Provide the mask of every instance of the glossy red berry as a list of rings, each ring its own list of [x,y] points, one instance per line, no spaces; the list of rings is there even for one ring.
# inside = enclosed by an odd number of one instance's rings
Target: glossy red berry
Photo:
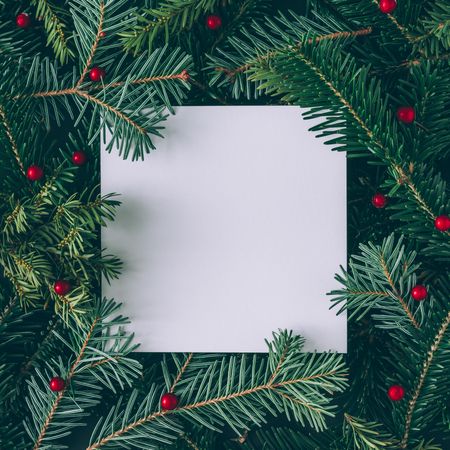
[[[404,123],[409,124],[415,121],[415,111],[413,107],[409,106],[402,106],[398,108],[396,113],[398,120]]]
[[[59,392],[63,390],[65,386],[65,380],[62,378],[57,376],[50,379],[49,385],[50,389],[54,392]]]
[[[87,156],[86,153],[80,150],[81,151],[75,151],[72,155],[72,160],[73,164],[78,165],[76,166],[81,166],[85,164],[87,160]]]
[[[385,14],[389,14],[393,12],[396,9],[397,5],[397,1],[395,0],[380,0],[379,4],[379,8],[381,12]]]
[[[42,168],[36,165],[32,165],[28,167],[26,174],[27,178],[31,181],[37,181],[41,179],[43,177],[44,173]]]
[[[20,13],[16,18],[16,25],[21,28],[28,28],[31,23],[31,19],[29,15],[25,13]]]
[[[89,72],[89,76],[92,82],[98,82],[103,79],[106,75],[106,74],[105,70],[99,67],[93,67]]]
[[[65,280],[57,280],[54,284],[54,290],[57,295],[63,296],[69,293],[71,289],[71,286],[69,282]]]
[[[399,401],[403,399],[405,394],[405,389],[400,385],[393,385],[389,387],[388,392],[388,397],[393,401]]]
[[[209,30],[215,30],[221,27],[222,25],[222,20],[220,16],[216,15],[208,15],[206,19],[206,24]]]
[[[418,301],[422,301],[427,297],[428,293],[427,289],[425,286],[421,285],[415,285],[411,291],[411,295],[414,300]]]
[[[440,215],[442,216],[438,216],[435,220],[435,228],[440,231],[444,232],[450,229],[450,217],[449,217],[445,215]]]
[[[380,193],[376,193],[372,198],[372,205],[376,208],[384,208],[386,205],[387,201],[387,197],[384,195]]]
[[[171,393],[165,393],[161,398],[161,408],[164,410],[171,410],[175,409],[178,405],[178,398],[175,394]]]

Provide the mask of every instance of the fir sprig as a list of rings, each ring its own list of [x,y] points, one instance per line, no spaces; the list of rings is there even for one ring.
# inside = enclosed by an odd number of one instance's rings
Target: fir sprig
[[[29,83],[27,96],[42,102],[41,107],[44,118],[50,126],[49,108],[57,119],[62,116],[63,109],[72,117],[76,117],[75,124],[79,123],[89,113],[90,119],[88,138],[91,145],[101,134],[105,135],[108,129],[112,134],[106,150],[110,150],[117,145],[120,153],[126,159],[132,150],[133,159],[142,159],[154,146],[149,134],[160,135],[160,124],[167,117],[166,108],[172,111],[171,102],[178,102],[183,98],[188,87],[190,60],[189,56],[178,50],[169,52],[165,47],[150,54],[144,54],[130,65],[125,55],[117,62],[110,77],[111,81],[107,83],[84,83],[85,68],[78,80],[64,78],[61,83],[57,77],[57,69],[47,59],[41,63],[37,58],[33,63],[28,79]],[[42,74],[49,71],[54,74],[52,86],[35,83],[38,79],[43,81]],[[99,121],[103,125],[99,127],[95,126]]]
[[[352,416],[348,414],[344,414],[345,421],[344,426],[344,438],[347,449],[362,450],[374,450],[393,449],[398,448],[399,442],[385,431],[383,431],[382,426],[378,423],[368,422]]]
[[[39,20],[43,21],[45,30],[47,35],[47,45],[51,45],[57,59],[61,64],[65,64],[70,59],[74,58],[74,53],[69,44],[69,37],[66,30],[67,26],[66,22],[68,14],[66,9],[54,4],[49,0],[31,0],[31,4],[35,7],[35,13]]]
[[[304,340],[286,332],[280,332],[269,345],[269,357],[261,359],[256,356],[225,357],[220,360],[210,360],[204,358],[183,372],[183,377],[178,383],[176,391],[180,398],[180,405],[174,410],[161,410],[157,406],[161,390],[154,386],[146,397],[137,403],[137,393],[133,395],[125,410],[120,403],[108,415],[99,422],[93,435],[88,450],[114,447],[118,441],[134,447],[149,446],[155,440],[166,442],[177,439],[181,429],[177,419],[183,419],[218,431],[225,423],[239,434],[240,430],[249,428],[249,424],[258,425],[265,423],[267,413],[274,415],[283,414],[303,424],[307,423],[318,431],[326,428],[325,418],[333,415],[334,408],[331,403],[330,395],[342,391],[346,384],[345,370],[341,356],[333,353],[309,354],[300,352]]]
[[[126,50],[137,54],[143,50],[152,50],[154,47],[154,42],[162,33],[165,44],[169,44],[169,39],[186,30],[189,30],[199,19],[209,12],[213,12],[216,7],[220,4],[220,0],[166,0],[159,3],[157,8],[145,9],[137,15],[137,25],[135,25],[129,30],[124,31],[120,34]]]
[[[128,320],[117,314],[118,305],[111,301],[101,302],[84,326],[68,322],[72,332],[69,338],[56,334],[71,353],[70,361],[64,362],[55,358],[48,361],[46,370],[36,370],[36,374],[29,382],[29,394],[27,402],[32,416],[26,421],[26,429],[32,441],[33,450],[49,448],[56,449],[65,448],[61,443],[57,443],[58,439],[69,434],[73,428],[79,426],[87,410],[99,403],[101,399],[100,392],[104,386],[114,391],[130,385],[132,380],[140,374],[140,364],[127,356],[137,347],[131,343],[132,336],[123,332],[122,327]],[[47,386],[50,374],[64,376],[65,386],[59,393],[52,393]]]
[[[350,313],[350,319],[361,320],[366,314],[371,313],[373,318],[378,322],[378,327],[402,331],[410,335],[415,329],[419,329],[426,316],[423,304],[417,307],[409,294],[416,281],[416,272],[420,265],[415,263],[416,253],[405,249],[402,238],[396,241],[392,234],[379,245],[369,244],[360,244],[361,255],[353,255],[349,262],[349,267],[348,271],[343,270],[343,275],[337,275],[336,278],[346,289],[331,291],[333,306],[341,305],[340,312],[347,309]]]

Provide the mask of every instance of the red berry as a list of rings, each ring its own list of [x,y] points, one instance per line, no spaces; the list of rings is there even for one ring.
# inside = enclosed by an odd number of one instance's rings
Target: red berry
[[[396,113],[398,120],[404,123],[408,124],[412,123],[415,119],[415,111],[413,107],[409,106],[402,106],[397,109],[397,113]]]
[[[30,25],[31,21],[30,17],[28,14],[24,13],[20,13],[16,18],[16,23],[18,27],[22,28],[26,28]]]
[[[396,0],[380,0],[379,7],[379,8],[382,13],[389,14],[393,12],[396,8],[397,7],[397,3]]]
[[[220,16],[216,15],[208,15],[206,20],[206,24],[209,29],[211,30],[215,30],[221,27],[222,25],[222,20]]]
[[[73,164],[78,165],[76,166],[81,166],[85,164],[87,160],[87,155],[82,151],[75,151],[72,155],[72,160]]]
[[[161,398],[161,406],[163,410],[171,410],[175,409],[178,405],[178,398],[175,394],[171,393],[165,393]]]
[[[54,284],[54,290],[56,294],[61,296],[65,295],[70,292],[71,288],[71,286],[69,282],[65,280],[57,280]]]
[[[40,167],[36,165],[32,165],[28,167],[26,175],[29,180],[33,181],[37,181],[41,179],[43,177],[44,173],[41,167]]]
[[[389,387],[388,392],[388,397],[393,401],[398,401],[403,399],[404,398],[405,392],[404,388],[400,385],[393,385]]]
[[[97,82],[104,78],[106,75],[106,74],[105,70],[99,67],[94,67],[90,70],[89,75],[91,81]]]
[[[99,35],[101,38],[104,38],[106,35],[107,34],[103,31],[101,31]]]
[[[427,289],[425,286],[421,285],[416,285],[411,291],[411,295],[415,301],[421,301],[423,300],[427,297],[428,293]]]
[[[380,193],[376,193],[372,198],[372,205],[376,208],[384,208],[386,205],[387,201],[387,197],[384,195]]]
[[[438,216],[435,220],[435,228],[440,231],[444,232],[450,229],[450,217],[449,217],[445,215],[440,215],[442,216]]]
[[[65,386],[65,380],[62,378],[57,376],[50,379],[49,385],[50,389],[54,392],[59,392],[63,390]]]

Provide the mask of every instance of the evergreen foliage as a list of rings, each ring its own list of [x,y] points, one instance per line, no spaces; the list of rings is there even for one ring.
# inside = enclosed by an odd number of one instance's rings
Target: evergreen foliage
[[[382,14],[376,0],[309,0],[305,9],[292,12],[277,2],[248,0],[63,0],[32,0],[22,3],[0,0],[0,315],[0,447],[17,450],[78,448],[230,449],[398,449],[433,450],[450,448],[449,367],[450,230],[438,231],[433,223],[438,215],[450,215],[448,188],[450,81],[450,5],[445,0],[399,1],[393,14]],[[304,119],[320,119],[310,130],[326,139],[332,150],[347,151],[349,172],[349,263],[336,277],[342,287],[332,292],[331,306],[348,314],[349,355],[302,353],[303,338],[280,330],[268,344],[268,355],[141,355],[132,352],[137,348],[115,301],[101,298],[101,280],[119,277],[122,261],[101,248],[100,229],[113,219],[120,203],[115,194],[100,195],[99,139],[108,136],[123,158],[142,160],[155,146],[153,136],[163,136],[163,122],[178,104],[289,104],[301,107]],[[413,105],[417,117],[412,124],[403,124],[395,117],[398,106]],[[374,212],[369,197],[381,189],[388,197],[388,207]],[[173,410],[163,410],[159,404],[162,393],[176,393],[180,404]],[[385,393],[394,383],[404,386],[405,398],[395,403]],[[420,303],[412,299],[410,290],[417,284],[427,285],[428,297]],[[57,279],[69,280],[73,289],[66,295],[56,295],[53,286]],[[208,14],[220,14],[223,24],[218,30],[208,30],[204,24]],[[30,181],[26,175],[30,165],[39,165],[45,173],[41,181]],[[66,380],[62,391],[51,392],[47,383],[56,374]],[[82,168],[71,162],[73,152],[84,149],[89,159]],[[28,12],[32,25],[21,30],[16,26],[15,15]],[[96,66],[107,72],[101,81],[92,81],[88,73]]]

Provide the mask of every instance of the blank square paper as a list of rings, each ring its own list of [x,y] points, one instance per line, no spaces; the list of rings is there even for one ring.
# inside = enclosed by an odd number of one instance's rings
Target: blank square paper
[[[116,192],[121,194],[117,219],[102,231],[102,245],[126,263],[121,277],[110,285],[103,283],[103,295],[124,303],[123,314],[129,316],[141,351],[156,352],[266,352],[265,339],[278,329],[290,329],[306,338],[306,350],[346,352],[346,315],[336,317],[326,293],[338,286],[333,276],[346,261],[346,154],[333,152],[308,130],[314,123],[302,119],[298,106],[195,106],[177,108],[175,116],[168,117],[164,139],[155,140],[157,149],[140,161],[122,160],[117,151],[102,151],[102,193]]]

